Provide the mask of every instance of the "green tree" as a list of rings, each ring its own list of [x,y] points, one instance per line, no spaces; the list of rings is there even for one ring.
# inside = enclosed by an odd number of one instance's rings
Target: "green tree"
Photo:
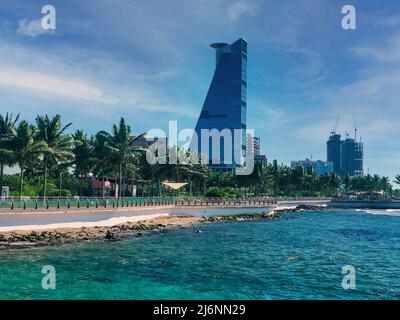
[[[102,197],[106,196],[105,195],[105,190],[104,186],[105,182],[105,176],[106,172],[110,172],[112,170],[112,166],[111,159],[112,153],[107,143],[107,139],[106,135],[105,135],[100,132],[98,132],[94,137],[92,142],[93,146],[94,167],[93,168],[94,172],[101,176],[102,182]],[[108,171],[107,169],[108,166]]]
[[[192,188],[194,184],[198,192],[203,187],[208,177],[209,173],[208,167],[200,163],[192,163],[192,161],[175,163],[175,161],[170,161],[171,158],[175,159],[175,156],[169,158],[168,150],[166,156],[157,154],[158,162],[154,164],[148,163],[142,156],[141,168],[140,172],[142,176],[156,183],[159,195],[161,194],[161,182],[166,179],[177,182],[184,181],[189,183],[189,186],[192,192]],[[178,148],[176,148],[176,153],[189,159],[190,159],[192,155],[189,151]],[[221,178],[221,175],[217,176]]]
[[[261,169],[261,191],[263,194],[267,194],[269,192],[274,192],[274,177],[272,173],[271,166],[267,165],[263,165]]]
[[[397,175],[395,178],[394,183],[400,185],[400,175]]]
[[[37,130],[37,136],[38,141],[43,141],[46,145],[45,151],[43,153],[44,178],[43,187],[43,197],[46,198],[46,188],[49,170],[50,170],[51,166],[56,166],[63,162],[69,161],[73,159],[71,136],[65,133],[66,129],[71,126],[71,122],[64,126],[62,126],[61,120],[61,116],[57,115],[50,119],[48,115],[43,116],[37,116],[36,120]]]
[[[343,182],[345,189],[346,192],[349,192],[352,184],[352,177],[351,179],[350,175],[346,175],[343,180]]]
[[[336,174],[337,173],[332,172],[329,177],[329,187],[330,195],[332,195],[336,193],[339,189],[339,188],[341,181],[340,177]]]
[[[88,137],[82,130],[77,130],[73,135],[73,149],[75,169],[75,173],[80,179],[80,196],[83,196],[83,182],[85,178],[86,178],[93,168],[94,164],[94,157],[92,141]]]
[[[297,168],[292,168],[290,171],[290,181],[291,189],[297,193],[297,195],[301,195],[301,193],[303,189],[305,177],[304,170],[302,167],[295,167]]]
[[[118,169],[119,184],[118,193],[119,194],[115,196],[121,197],[122,193],[122,187],[123,171],[126,167],[128,163],[133,163],[135,160],[136,162],[134,153],[143,149],[134,145],[135,141],[143,137],[143,134],[139,136],[135,137],[131,136],[132,131],[130,126],[126,122],[124,118],[121,118],[119,123],[113,125],[112,135],[106,132],[101,132],[106,138],[107,143],[112,152],[113,158]]]
[[[7,165],[13,165],[13,156],[11,148],[11,142],[15,135],[15,127],[17,122],[19,118],[19,113],[14,119],[12,114],[6,113],[6,115],[4,116],[0,114],[0,193],[4,184],[4,167]]]
[[[26,170],[28,166],[33,166],[38,160],[39,155],[44,151],[45,151],[46,145],[43,141],[35,141],[35,128],[27,123],[26,121],[21,121],[16,130],[16,135],[13,141],[13,156],[14,160],[18,165],[20,169],[20,184],[19,189],[21,198],[23,194],[23,190],[24,170]]]

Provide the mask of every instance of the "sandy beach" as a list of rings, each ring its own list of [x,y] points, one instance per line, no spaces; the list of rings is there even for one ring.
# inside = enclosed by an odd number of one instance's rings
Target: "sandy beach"
[[[183,213],[189,210],[178,211],[166,208],[155,208],[151,210],[139,210],[104,212],[79,212],[55,213],[51,212],[31,214],[5,215],[1,217],[0,232],[0,248],[23,248],[35,246],[54,245],[78,241],[101,241],[114,240],[138,236],[161,231],[168,228],[185,227],[200,223],[243,220],[272,219],[276,217],[275,211],[252,212],[237,214],[231,213],[230,215],[224,214],[223,210],[219,209],[218,214],[208,215],[206,210],[192,209],[189,215]]]
[[[156,232],[159,232],[167,228],[183,227],[203,222],[205,218],[185,216],[171,216],[168,214],[155,214],[151,215],[130,217],[127,221],[122,218],[117,218],[96,222],[70,223],[46,225],[27,225],[20,227],[9,227],[0,229],[0,248],[25,248],[35,246],[58,245],[72,242],[83,241],[105,241],[116,240],[131,237],[137,237]]]
[[[157,213],[155,214],[141,215],[131,216],[113,217],[108,219],[96,221],[78,221],[74,222],[54,223],[38,225],[37,224],[27,225],[0,227],[0,233],[14,231],[38,231],[45,230],[64,229],[85,228],[104,227],[108,227],[115,226],[121,224],[128,223],[132,223],[142,221],[151,220],[159,218],[166,218],[171,216],[167,213]]]

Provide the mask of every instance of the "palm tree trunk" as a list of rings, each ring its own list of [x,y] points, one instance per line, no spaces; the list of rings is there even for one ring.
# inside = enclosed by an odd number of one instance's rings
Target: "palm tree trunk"
[[[48,167],[47,169],[48,165],[48,159],[46,156],[45,160],[45,164],[44,179],[43,197],[45,200],[46,196],[46,192],[47,180]]]
[[[105,183],[104,179],[105,181],[104,176],[104,164],[103,162],[101,167],[102,179],[102,198],[104,198],[105,194],[105,188],[104,183]]]
[[[80,195],[82,198],[83,194],[83,178],[84,176],[82,172],[81,172],[80,176],[81,174],[80,185]]]
[[[136,191],[134,194],[134,186],[135,176],[135,172],[133,172],[132,177],[132,191],[131,196],[136,196]]]
[[[119,193],[118,197],[121,198],[122,190],[122,164],[120,164],[119,167],[119,189],[118,192],[119,190],[118,194]]]
[[[62,195],[62,177],[63,173],[61,172],[60,171],[59,180],[59,195],[60,199]]]
[[[4,163],[0,163],[0,197],[2,194],[1,195],[3,187],[4,181]]]
[[[22,200],[23,192],[23,168],[24,167],[20,166],[20,200]]]

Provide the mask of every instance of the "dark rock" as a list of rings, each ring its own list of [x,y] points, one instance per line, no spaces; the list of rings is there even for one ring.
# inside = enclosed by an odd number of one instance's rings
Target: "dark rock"
[[[105,238],[108,239],[114,239],[115,237],[114,233],[110,232],[112,231],[107,231]]]

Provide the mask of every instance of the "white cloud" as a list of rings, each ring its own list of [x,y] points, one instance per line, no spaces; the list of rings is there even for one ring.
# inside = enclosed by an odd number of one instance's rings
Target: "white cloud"
[[[104,92],[100,89],[80,79],[68,78],[54,74],[38,72],[34,72],[15,67],[6,66],[4,67],[0,67],[0,86],[10,86],[47,93],[64,97],[110,104],[115,104],[119,101],[114,98],[107,97]]]
[[[228,7],[228,11],[227,12],[229,20],[233,21],[234,22],[236,21],[244,15],[254,15],[255,13],[255,9],[254,5],[245,1],[239,1],[235,3]]]
[[[18,22],[18,27],[16,31],[18,35],[34,37],[35,38],[45,34],[49,34],[52,32],[51,31],[43,29],[41,23],[41,19],[29,20],[27,19],[23,19]]]
[[[333,128],[334,124],[334,119],[321,119],[321,120],[308,123],[299,128],[295,129],[292,133],[292,138],[311,143],[320,143],[328,139],[329,133]],[[396,128],[396,124],[388,119],[378,118],[367,122],[366,119],[362,118],[362,125],[357,124],[358,130],[358,138],[362,137],[363,140],[367,142],[367,145],[378,144],[382,143],[382,137]],[[340,121],[336,132],[341,134],[343,138],[347,132],[352,139],[354,135],[354,117],[350,114],[341,114]]]
[[[197,117],[200,109],[188,104],[184,98],[171,97],[159,84],[169,82],[169,78],[176,77],[179,72],[174,69],[161,69],[147,70],[126,62],[122,62],[103,52],[96,52],[68,46],[55,46],[51,48],[51,53],[5,42],[0,48],[0,88],[4,94],[3,99],[7,98],[14,102],[21,98],[27,101],[21,108],[28,108],[24,112],[24,116],[29,116],[43,110],[49,110],[45,106],[57,105],[61,107],[68,106],[62,113],[79,114],[90,114],[91,118],[107,121],[121,115],[127,116],[132,115],[160,120],[160,114],[171,116],[171,119],[185,118],[190,119]],[[13,55],[8,54],[13,51]]]
[[[375,25],[379,27],[396,27],[400,25],[400,14],[393,14],[395,15],[381,17],[377,17],[373,16],[373,20]]]
[[[313,85],[326,79],[327,75],[327,71],[323,59],[319,53],[310,50],[304,49],[294,49],[289,51],[291,54],[294,65],[288,74],[287,81],[293,85],[303,87]]]
[[[375,44],[371,45],[369,44],[365,44],[351,49],[351,52],[359,56],[368,58],[371,57],[381,62],[396,62],[400,61],[400,35],[398,34],[388,39],[386,45],[382,46],[378,46]]]

